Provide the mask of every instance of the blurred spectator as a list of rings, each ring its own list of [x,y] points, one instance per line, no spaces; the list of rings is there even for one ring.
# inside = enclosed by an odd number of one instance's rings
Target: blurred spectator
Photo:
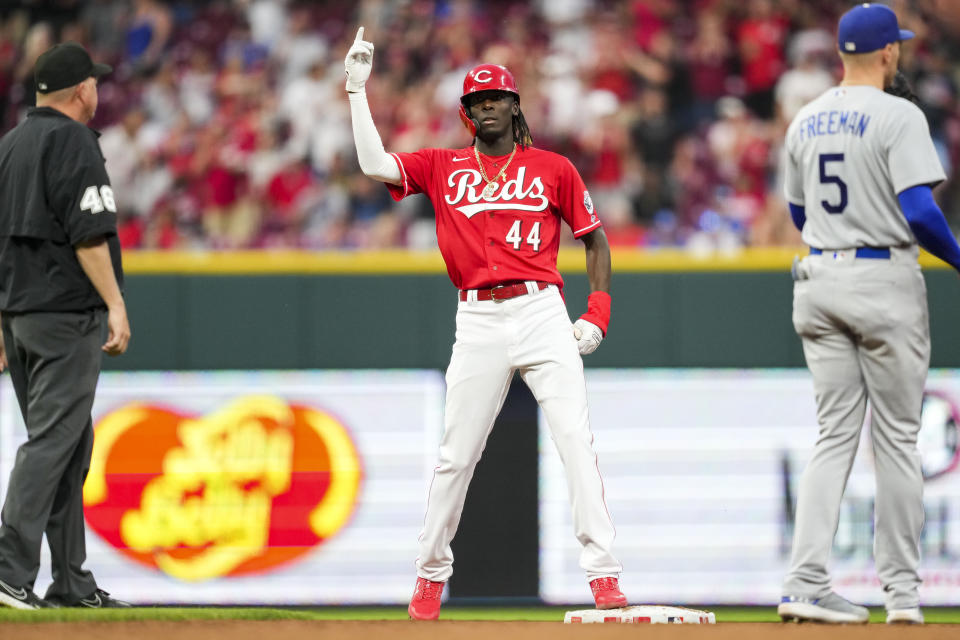
[[[30,26],[23,41],[23,51],[17,64],[14,69],[12,86],[10,92],[11,102],[20,106],[18,118],[25,114],[25,109],[35,105],[35,99],[36,89],[33,74],[34,65],[37,57],[53,45],[55,41],[52,27],[48,23],[40,21]]]
[[[176,209],[173,200],[164,200],[159,202],[157,207],[141,232],[142,242],[141,247],[146,249],[165,250],[184,248],[185,238],[178,227]]]
[[[290,18],[289,31],[273,48],[274,57],[278,60],[281,66],[281,87],[285,86],[295,79],[303,75],[314,64],[323,62],[326,57],[328,46],[322,35],[315,30],[315,25],[311,21],[311,14],[307,9],[301,8],[294,11]]]
[[[711,126],[707,134],[707,141],[720,182],[714,204],[725,213],[731,229],[745,232],[760,215],[766,203],[767,191],[767,173],[770,154],[770,126],[754,116],[740,99],[727,96],[718,101],[717,108],[720,119]]]
[[[577,103],[568,97],[582,95],[584,87],[579,75],[574,72],[576,58],[563,53],[557,52],[545,57],[541,63],[541,89],[547,103],[546,117],[540,121],[555,135],[562,136],[572,135],[578,127],[580,120],[580,109]]]
[[[158,68],[149,80],[146,88],[143,93],[143,105],[151,121],[159,123],[163,128],[168,129],[180,118],[182,108],[180,100],[180,89],[178,85],[175,64],[171,61],[167,61]]]
[[[646,224],[651,222],[656,214],[662,210],[671,208],[672,200],[669,191],[667,171],[674,152],[674,141],[677,134],[674,121],[670,117],[667,96],[661,89],[649,88],[643,92],[639,103],[640,108],[631,130],[631,134],[635,151],[642,160],[642,168],[637,169],[642,173],[642,192],[636,202],[638,220]]]
[[[594,48],[589,53],[590,74],[585,74],[592,89],[603,89],[609,91],[622,101],[630,100],[634,96],[636,89],[631,67],[627,63],[627,59],[632,59],[636,69],[643,73],[646,67],[641,68],[649,59],[633,49],[628,43],[626,34],[619,23],[615,15],[605,15],[598,19],[594,27]],[[665,79],[665,72],[651,61],[648,66],[657,66],[658,81]]]
[[[81,23],[85,25],[92,55],[97,59],[107,59],[114,61],[119,53],[125,45],[124,38],[124,21],[126,17],[127,8],[125,0],[92,0],[87,2],[81,13]]]
[[[302,157],[288,159],[272,177],[264,189],[264,202],[266,206],[266,214],[263,224],[263,234],[269,246],[298,246],[300,235],[309,211],[318,195],[316,186],[311,174],[308,162]]]
[[[118,238],[123,249],[131,249],[143,247],[143,242],[144,224],[142,220],[128,212],[118,211],[117,228]]]
[[[327,175],[337,155],[355,155],[351,130],[349,126],[349,109],[345,101],[341,100],[343,75],[341,70],[337,75],[320,59],[312,63],[305,73],[291,81],[282,92],[279,105],[280,115],[290,123],[292,128],[290,143],[292,151],[309,157],[313,169],[320,175]]]
[[[15,23],[12,19],[8,21],[0,20],[0,128],[3,124],[3,116],[6,112],[8,107],[10,94],[13,87],[17,56],[17,49],[15,27]]]
[[[267,121],[260,124],[257,134],[256,145],[246,161],[246,166],[251,188],[256,194],[261,194],[271,179],[286,166],[295,153],[284,145],[282,128],[279,123]]]
[[[129,209],[125,204],[125,197],[134,192],[134,186],[139,168],[145,153],[143,141],[139,135],[146,121],[146,114],[142,109],[134,108],[125,113],[122,121],[105,129],[100,139],[100,145],[114,191],[117,195],[118,206],[122,209]]]
[[[345,184],[341,180],[328,180],[316,187],[315,196],[309,204],[303,224],[301,243],[303,247],[316,248],[333,248],[345,246],[350,227],[350,194]]]
[[[181,72],[179,80],[179,102],[190,121],[196,125],[202,125],[208,122],[215,112],[216,104],[214,93],[217,75],[209,55],[204,49],[198,48],[193,50],[190,54],[186,69]]]
[[[671,116],[671,128],[686,131],[694,127],[698,119],[694,101],[692,81],[688,65],[675,39],[666,32],[662,32],[653,37],[651,44],[651,57],[659,65],[663,75],[659,82],[648,79],[648,83],[662,90],[667,102],[667,108]]]
[[[118,201],[126,203],[133,215],[140,217],[146,217],[154,210],[158,202],[165,197],[174,185],[174,178],[161,149],[153,147],[150,143],[144,140],[149,137],[141,133],[139,137],[146,150],[141,157],[130,191],[118,196]]]
[[[772,0],[749,0],[747,17],[740,24],[737,31],[741,65],[746,92],[745,100],[752,111],[761,118],[768,119],[773,116],[773,90],[778,78],[785,68],[783,44],[786,39],[788,24],[787,17],[776,11]]]
[[[642,50],[649,52],[655,39],[664,34],[668,33],[669,20],[676,9],[676,4],[667,0],[634,0],[631,4],[631,11],[634,17],[633,36],[635,41]]]
[[[688,135],[678,140],[668,174],[670,192],[674,205],[673,209],[660,211],[654,216],[655,244],[668,245],[685,243],[689,232],[696,228],[703,213],[715,209],[714,198],[721,180],[716,172],[716,165],[704,140],[701,136]]]
[[[278,45],[286,40],[288,36],[288,26],[289,18],[287,10],[288,0],[248,0],[246,18],[251,27],[251,37],[253,42],[264,47],[272,52]]]
[[[792,67],[780,76],[775,87],[776,118],[784,131],[801,107],[836,84],[834,76],[828,69],[828,60],[833,56],[833,38],[825,31],[817,29],[798,32],[792,38],[789,49]]]
[[[718,9],[712,8],[699,12],[696,19],[696,32],[692,42],[688,45],[686,55],[688,61],[693,102],[692,107],[695,121],[700,122],[712,119],[715,101],[731,92],[730,82],[731,70],[730,60],[733,49],[725,30],[724,17]]]
[[[379,0],[97,0],[48,3],[11,0],[0,5],[0,129],[12,127],[34,101],[33,66],[36,57],[55,42],[75,37],[114,65],[116,72],[102,79],[96,120],[121,209],[120,229],[124,246],[156,249],[262,247],[349,248],[399,246],[435,248],[435,223],[429,202],[421,196],[394,203],[384,188],[358,174],[341,61],[360,23],[377,48],[368,97],[387,150],[465,146],[471,141],[456,115],[465,71],[480,60],[508,65],[520,84],[521,100],[537,145],[569,156],[584,176],[613,243],[622,246],[684,245],[696,250],[799,242],[783,203],[779,175],[782,130],[798,108],[833,84],[837,60],[834,28],[843,6],[831,0],[488,0],[418,0],[410,3]],[[951,173],[960,160],[960,116],[958,112],[960,24],[943,0],[890,0],[903,25],[919,35],[904,45],[900,64],[916,88],[949,179],[935,193],[950,222],[960,228],[960,186]]]
[[[159,62],[167,46],[173,27],[173,16],[167,4],[156,0],[133,0],[132,15],[126,28],[126,59],[139,69],[153,69]]]
[[[229,249],[249,246],[259,229],[260,212],[248,196],[246,176],[233,170],[220,144],[227,132],[215,126],[201,131],[198,137],[196,149],[190,158],[187,176],[191,184],[191,190],[198,203],[203,229],[212,247]]]

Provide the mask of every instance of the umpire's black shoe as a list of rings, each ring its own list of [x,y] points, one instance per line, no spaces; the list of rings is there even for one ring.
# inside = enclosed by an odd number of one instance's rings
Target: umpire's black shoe
[[[11,608],[29,610],[45,608],[50,608],[54,606],[39,597],[31,590],[25,587],[15,587],[0,579],[0,605]]]
[[[97,589],[94,593],[84,598],[76,600],[67,600],[60,596],[48,596],[47,601],[53,606],[65,608],[128,608],[132,606],[131,604],[111,597],[109,593],[101,589]]]

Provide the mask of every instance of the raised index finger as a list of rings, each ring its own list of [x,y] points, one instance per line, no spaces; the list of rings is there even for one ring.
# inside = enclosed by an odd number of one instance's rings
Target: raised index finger
[[[364,28],[362,25],[361,28],[360,26],[356,35],[355,42],[359,42],[363,40]]]

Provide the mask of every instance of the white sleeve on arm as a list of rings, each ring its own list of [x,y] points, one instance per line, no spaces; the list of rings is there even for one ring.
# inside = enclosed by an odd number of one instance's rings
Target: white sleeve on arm
[[[398,185],[402,183],[402,176],[396,161],[391,155],[385,152],[381,139],[374,123],[364,91],[348,93],[350,104],[353,130],[359,165],[365,175],[379,181]]]
[[[897,105],[902,109],[898,118],[888,120],[892,129],[886,137],[889,142],[888,165],[895,193],[899,194],[909,188],[920,185],[934,186],[947,179],[930,134],[928,123],[924,114],[915,104],[900,100]]]

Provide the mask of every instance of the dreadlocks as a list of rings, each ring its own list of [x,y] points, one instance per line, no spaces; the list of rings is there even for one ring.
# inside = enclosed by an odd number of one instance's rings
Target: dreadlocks
[[[512,117],[513,129],[513,137],[515,142],[523,149],[533,144],[533,139],[523,113],[518,104],[518,114]]]

